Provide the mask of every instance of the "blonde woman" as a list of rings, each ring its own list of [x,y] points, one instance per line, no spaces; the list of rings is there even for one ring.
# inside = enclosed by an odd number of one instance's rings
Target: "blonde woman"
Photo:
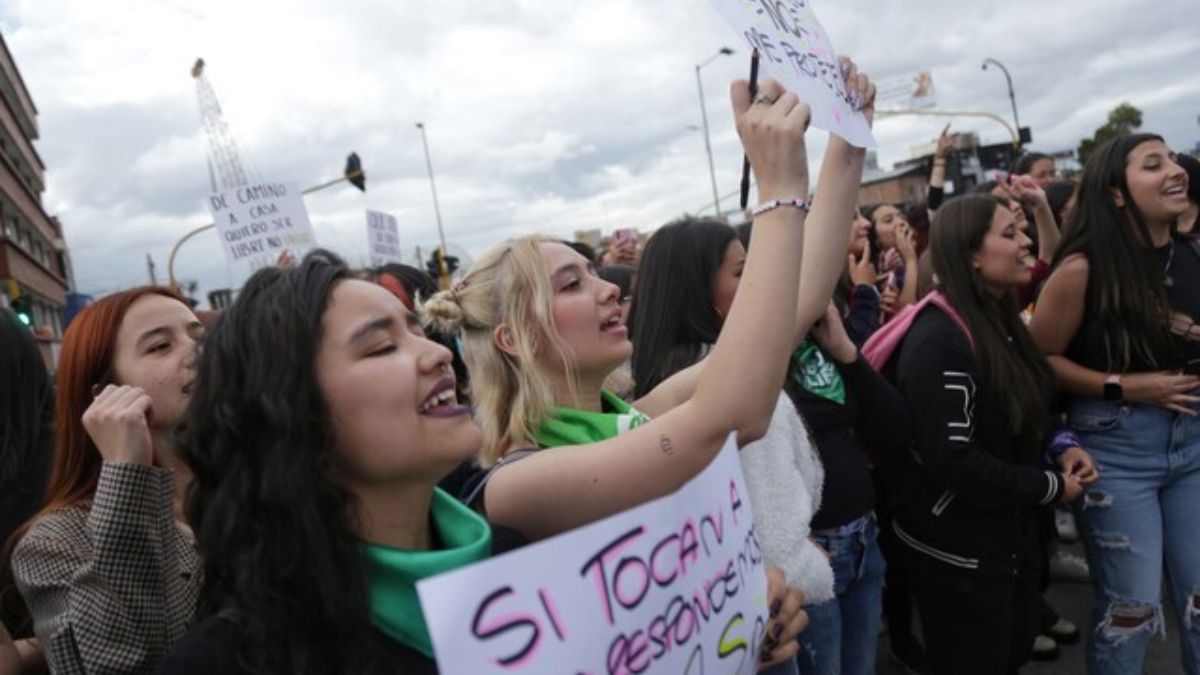
[[[570,248],[550,238],[526,237],[495,248],[479,261],[457,289],[436,295],[424,309],[441,329],[460,331],[472,380],[471,390],[484,435],[481,463],[494,468],[476,501],[493,521],[515,528],[531,539],[543,538],[594,521],[677,489],[710,462],[732,431],[741,445],[762,437],[771,418],[795,339],[823,315],[842,264],[847,236],[845,215],[854,205],[864,153],[832,137],[820,176],[822,189],[808,217],[808,172],[804,138],[809,109],[774,81],[767,81],[753,100],[746,82],[738,81],[731,91],[738,132],[757,179],[759,201],[754,228],[762,243],[748,255],[738,295],[730,307],[727,326],[704,365],[682,371],[630,406],[602,388],[606,377],[629,358],[632,347],[622,323],[617,287],[598,278],[590,264]],[[846,60],[847,81],[871,110],[875,87]]]

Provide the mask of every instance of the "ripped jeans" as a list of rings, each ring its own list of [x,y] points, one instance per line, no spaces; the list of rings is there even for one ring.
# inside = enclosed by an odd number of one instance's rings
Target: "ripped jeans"
[[[1142,673],[1149,639],[1156,633],[1165,634],[1161,596],[1164,565],[1172,601],[1180,616],[1183,673],[1200,675],[1200,418],[1180,415],[1157,407],[1078,398],[1070,404],[1069,423],[1095,461],[1101,476],[1074,505],[1088,555],[1096,595],[1088,643],[1088,670],[1091,675]]]

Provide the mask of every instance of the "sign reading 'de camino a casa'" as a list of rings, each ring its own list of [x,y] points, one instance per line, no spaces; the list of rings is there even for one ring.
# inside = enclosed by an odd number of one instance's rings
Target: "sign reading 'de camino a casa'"
[[[753,673],[768,618],[765,567],[756,536],[735,442],[732,435],[719,456],[699,475],[675,493],[586,526],[493,559],[417,583],[440,671],[450,673],[590,674],[615,673],[729,674]]]
[[[243,186],[212,195],[209,199],[210,208],[224,248],[227,262],[232,272],[243,277],[262,267],[275,264],[285,252],[297,261],[308,251],[316,246],[315,236],[306,212],[300,190],[294,183],[276,183],[272,182]]]

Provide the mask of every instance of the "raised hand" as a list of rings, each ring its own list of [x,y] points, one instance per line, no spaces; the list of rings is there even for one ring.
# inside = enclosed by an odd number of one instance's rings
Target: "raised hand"
[[[953,137],[949,134],[950,126],[948,123],[938,137],[935,152],[935,158],[942,159],[946,158],[953,143]]]
[[[148,464],[152,462],[152,449],[148,418],[152,413],[152,403],[150,397],[141,388],[108,384],[95,398],[82,417],[82,424],[105,462]]]
[[[866,119],[869,126],[873,126],[875,111],[876,85],[866,75],[859,72],[856,64],[848,56],[840,56],[838,60],[843,73],[846,89],[855,105],[855,109],[861,111]]]
[[[744,80],[737,80],[731,86],[731,95],[737,130],[747,157],[753,169],[760,201],[779,199],[804,199],[808,193],[809,178],[805,136],[810,120],[810,108],[772,79],[760,84],[757,94],[752,101],[748,83]]]
[[[1023,176],[1009,175],[1008,191],[1011,196],[1025,206],[1034,207],[1048,202],[1045,191],[1036,180],[1029,176]]]
[[[877,273],[873,262],[871,258],[871,246],[868,239],[864,244],[862,254],[856,259],[855,254],[849,254],[848,261],[849,276],[853,285],[875,285]]]

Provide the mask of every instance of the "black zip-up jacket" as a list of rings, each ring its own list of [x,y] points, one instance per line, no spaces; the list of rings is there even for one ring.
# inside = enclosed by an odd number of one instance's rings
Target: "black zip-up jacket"
[[[966,335],[943,310],[931,305],[920,313],[885,370],[905,399],[915,429],[911,457],[901,469],[906,478],[896,509],[895,528],[898,538],[914,551],[947,565],[988,576],[1012,576],[1021,566],[1037,566],[1039,558],[1038,520],[1041,510],[1060,499],[1064,488],[1060,474],[1041,468],[1041,447],[1032,447],[1007,430],[1003,409],[995,405],[982,380]]]

